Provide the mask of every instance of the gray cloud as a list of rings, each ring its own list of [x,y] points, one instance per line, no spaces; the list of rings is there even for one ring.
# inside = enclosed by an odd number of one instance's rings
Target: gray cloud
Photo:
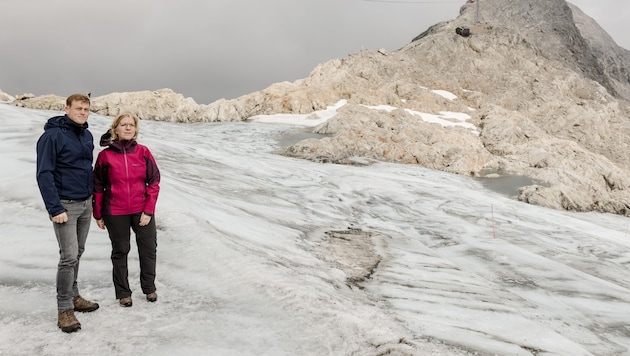
[[[30,0],[5,4],[0,14],[0,46],[4,49],[0,61],[0,89],[12,95],[27,93],[67,95],[74,92],[89,91],[96,95],[118,92],[168,88],[206,104],[221,98],[232,98],[265,88],[275,82],[295,80],[306,77],[317,64],[365,49],[398,49],[433,24],[456,17],[465,1],[410,3],[398,2],[390,3],[355,0],[217,0],[210,1],[180,0],[176,1],[156,0],[89,2],[74,0]],[[628,16],[630,5],[613,0],[601,0],[618,6],[591,5],[588,0],[572,1],[594,18],[618,41],[625,29],[621,21]],[[618,43],[630,49],[630,43]]]

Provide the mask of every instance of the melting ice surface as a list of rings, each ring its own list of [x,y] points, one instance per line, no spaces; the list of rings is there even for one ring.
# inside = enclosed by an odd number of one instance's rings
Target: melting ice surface
[[[630,353],[630,224],[627,218],[604,214],[555,211],[521,203],[494,192],[472,179],[415,166],[380,163],[363,167],[322,164],[276,155],[280,136],[294,131],[296,127],[285,123],[229,123],[181,124],[141,121],[139,141],[151,148],[162,171],[162,187],[156,218],[158,225],[158,303],[146,303],[139,288],[137,250],[130,253],[130,283],[135,292],[133,308],[119,308],[112,286],[108,236],[93,224],[81,265],[79,280],[82,296],[100,303],[99,311],[78,315],[83,330],[72,334],[61,333],[56,325],[55,276],[59,251],[35,181],[35,143],[47,118],[57,112],[28,110],[0,104],[0,241],[0,355],[452,355],[618,355]],[[332,240],[325,232],[349,230],[366,232],[365,237],[381,261],[366,280],[353,284],[335,259],[349,262],[366,251],[346,249],[327,256]],[[91,115],[89,127],[97,139],[105,131],[112,118]]]

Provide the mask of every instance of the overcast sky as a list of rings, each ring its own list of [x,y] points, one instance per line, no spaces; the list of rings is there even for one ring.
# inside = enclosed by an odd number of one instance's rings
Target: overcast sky
[[[264,88],[276,82],[297,80],[306,77],[317,64],[365,49],[379,49],[396,50],[435,23],[456,18],[465,0],[180,0],[87,1],[71,0],[35,0],[13,1],[4,0],[1,4],[0,19],[0,90],[12,95],[31,93],[36,95],[53,94],[65,96],[75,92],[92,92],[94,97],[110,93],[169,88],[203,105],[221,98],[232,99]],[[575,0],[571,1],[593,18],[624,48],[630,48],[630,39],[627,35],[627,20],[630,16],[630,0]]]

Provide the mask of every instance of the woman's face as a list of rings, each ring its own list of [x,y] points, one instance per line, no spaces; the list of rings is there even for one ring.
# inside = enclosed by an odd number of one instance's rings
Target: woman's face
[[[135,135],[136,131],[135,123],[133,118],[129,117],[124,117],[119,123],[117,127],[115,128],[115,132],[119,140],[132,140]]]

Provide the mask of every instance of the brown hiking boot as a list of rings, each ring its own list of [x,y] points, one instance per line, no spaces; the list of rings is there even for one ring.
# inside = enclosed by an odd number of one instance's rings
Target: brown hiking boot
[[[89,301],[85,299],[79,295],[74,297],[73,300],[74,307],[74,311],[81,312],[91,312],[99,308],[99,306],[97,303]]]
[[[63,332],[70,333],[77,331],[81,329],[81,325],[76,318],[72,309],[64,311],[58,311],[58,326]]]
[[[150,302],[156,302],[158,297],[156,292],[153,292],[146,295],[146,299]]]
[[[132,305],[132,299],[130,295],[129,297],[125,297],[120,299],[119,302],[120,306],[125,307],[131,307]]]

